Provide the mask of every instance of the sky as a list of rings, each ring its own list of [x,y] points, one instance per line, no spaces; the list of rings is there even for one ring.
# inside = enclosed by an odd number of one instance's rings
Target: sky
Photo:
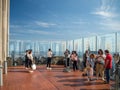
[[[19,40],[49,40],[72,40],[82,38],[80,37],[94,36],[116,32],[120,31],[120,0],[10,0],[10,39]]]

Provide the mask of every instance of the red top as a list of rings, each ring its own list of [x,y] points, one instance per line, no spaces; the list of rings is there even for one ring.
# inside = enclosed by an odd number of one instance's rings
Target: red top
[[[105,63],[106,69],[111,69],[112,67],[112,58],[111,54],[107,54],[105,59]],[[108,62],[107,67],[106,64],[107,60]]]

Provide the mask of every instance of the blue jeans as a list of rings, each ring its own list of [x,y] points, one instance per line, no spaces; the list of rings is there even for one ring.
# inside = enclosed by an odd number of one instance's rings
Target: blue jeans
[[[77,61],[73,61],[73,71],[78,70],[77,63]]]
[[[51,65],[51,57],[48,57],[47,60],[47,67],[49,67],[50,69]]]
[[[110,69],[107,69],[105,70],[106,78],[107,83],[109,83],[110,79]]]

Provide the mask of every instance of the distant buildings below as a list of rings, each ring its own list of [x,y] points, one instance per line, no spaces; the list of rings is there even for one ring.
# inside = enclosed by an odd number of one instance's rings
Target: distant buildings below
[[[70,51],[75,50],[77,51],[79,56],[83,56],[81,55],[86,51],[84,50],[97,51],[99,49],[103,49],[103,50],[107,49],[110,50],[111,53],[118,52],[120,52],[120,33],[113,33],[109,34],[97,36],[88,37],[76,39],[76,40],[60,41],[32,41],[16,40],[10,40],[9,45],[9,56],[11,56],[14,51],[15,56],[24,56],[25,50],[30,49],[32,49],[33,53],[33,55],[38,56],[46,56],[47,51],[50,47],[52,49],[53,53],[57,56],[61,56],[65,55],[63,54],[66,49],[69,49]]]

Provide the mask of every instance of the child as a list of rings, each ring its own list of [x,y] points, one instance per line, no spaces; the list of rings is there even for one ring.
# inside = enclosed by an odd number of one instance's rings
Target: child
[[[86,64],[86,68],[84,70],[83,76],[87,75],[88,77],[88,81],[91,81],[93,76],[93,71],[95,59],[95,55],[93,54],[91,54],[87,59]]]

